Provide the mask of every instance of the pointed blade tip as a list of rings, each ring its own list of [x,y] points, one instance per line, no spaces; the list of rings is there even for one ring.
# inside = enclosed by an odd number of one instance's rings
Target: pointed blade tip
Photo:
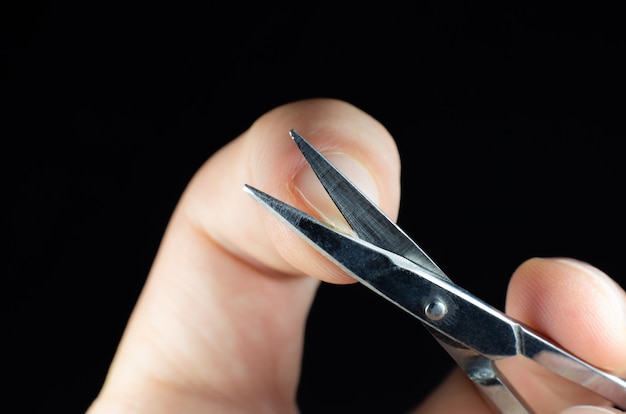
[[[300,147],[304,144],[308,144],[308,143],[303,136],[298,133],[295,129],[290,129],[289,133],[293,141]]]
[[[249,194],[253,194],[256,189],[248,184],[244,184],[242,188],[243,191]]]
[[[251,196],[258,201],[267,204],[265,195],[266,194],[261,191],[253,187],[248,184],[244,184],[243,187],[243,191]]]

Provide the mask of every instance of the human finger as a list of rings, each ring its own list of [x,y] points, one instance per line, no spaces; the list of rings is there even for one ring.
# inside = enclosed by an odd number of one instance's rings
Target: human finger
[[[508,289],[506,310],[508,314],[542,333],[567,350],[590,364],[619,376],[626,374],[626,293],[615,281],[598,269],[584,262],[567,258],[534,258],[523,263],[514,273]],[[577,405],[594,405],[608,407],[613,405],[587,389],[572,383],[530,361],[516,361],[511,364],[510,370],[518,389],[527,396],[527,400],[536,404],[538,412],[555,412]]]
[[[532,259],[525,262],[515,271],[508,288],[506,306],[507,314],[537,330],[588,362],[617,375],[626,374],[626,295],[621,287],[604,273],[585,263],[570,259]],[[538,413],[557,413],[564,409],[568,413],[615,412],[610,403],[591,392],[562,378],[533,362],[520,357],[498,364],[524,399]],[[483,413],[494,411],[474,385],[457,367],[448,378],[416,409],[415,413],[444,412]]]
[[[283,105],[262,116],[245,132],[211,157],[193,177],[176,207],[143,290],[127,326],[102,390],[89,412],[216,412],[295,412],[295,390],[298,380],[305,320],[319,279],[346,284],[352,280],[325,260],[314,255],[309,247],[279,225],[242,190],[243,184],[248,183],[300,208],[333,220],[337,214],[307,171],[305,161],[287,134],[293,127],[337,163],[339,167],[392,217],[397,213],[399,194],[399,158],[389,133],[374,119],[354,106],[337,100],[315,99]]]

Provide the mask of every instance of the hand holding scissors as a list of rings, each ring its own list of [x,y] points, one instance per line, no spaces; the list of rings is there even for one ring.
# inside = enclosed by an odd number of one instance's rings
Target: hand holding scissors
[[[333,163],[339,167],[390,215],[397,209],[399,163],[392,139],[379,123],[349,104],[332,100],[309,100],[282,106],[261,117],[251,128],[212,157],[192,179],[175,210],[149,276],[129,322],[100,395],[89,410],[90,414],[116,412],[157,412],[298,413],[296,398],[304,324],[318,281],[346,283],[352,279],[327,260],[320,258],[293,230],[275,225],[277,221],[240,190],[246,182],[301,209],[306,207],[299,191],[326,216],[334,214],[322,204],[322,195],[304,178],[309,170],[298,149],[286,135],[289,128],[297,124],[317,148],[332,149]],[[626,369],[624,323],[614,314],[626,301],[623,290],[588,267],[564,260],[534,259],[523,264],[514,274],[509,292],[507,311],[559,341],[567,349],[607,371],[623,374]],[[442,294],[429,307],[419,306],[432,321],[425,323],[429,330],[442,331],[440,340],[448,346],[445,320],[467,301],[478,315],[487,312],[490,326],[502,327],[503,338],[527,336],[509,324],[508,319],[481,304],[475,304],[465,292],[427,268],[417,273],[425,285]],[[466,374],[453,373],[415,412],[446,412],[483,413],[490,410]],[[538,412],[556,413],[575,404],[609,405],[604,398],[579,390],[566,381],[557,396],[545,382],[524,382],[517,388],[531,403],[540,405]],[[396,263],[402,279],[419,267],[407,248],[401,255],[395,246],[391,253],[353,234],[345,243],[355,243],[368,257],[387,256],[387,264]],[[504,370],[515,383],[538,365],[533,360],[526,369]],[[490,348],[475,348],[490,357],[499,354]],[[574,287],[586,293],[578,299],[569,294]],[[456,343],[475,345],[455,333]],[[577,312],[579,307],[593,307],[593,314]],[[568,284],[556,290],[554,282],[567,279]],[[610,384],[618,377],[604,372]],[[338,346],[337,352],[351,352]],[[556,303],[546,297],[558,297]],[[423,329],[416,319],[416,329]]]

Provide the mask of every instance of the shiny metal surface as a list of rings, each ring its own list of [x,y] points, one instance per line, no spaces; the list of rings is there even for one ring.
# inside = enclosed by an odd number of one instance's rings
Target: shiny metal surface
[[[244,190],[303,236],[310,244],[344,269],[360,282],[417,318],[450,355],[498,410],[508,413],[531,413],[532,410],[497,367],[495,361],[520,355],[533,360],[556,373],[597,393],[622,408],[626,408],[626,380],[597,369],[567,352],[450,281],[440,268],[406,234],[299,134],[292,130],[291,135],[337,206],[355,232],[356,237],[339,233],[313,217],[255,188],[245,185]]]
[[[365,240],[384,249],[394,252],[424,267],[445,280],[450,280],[427,254],[398,226],[390,219],[373,203],[318,151],[299,134],[295,130],[291,130],[290,135],[297,145],[331,198],[350,226],[361,240]]]

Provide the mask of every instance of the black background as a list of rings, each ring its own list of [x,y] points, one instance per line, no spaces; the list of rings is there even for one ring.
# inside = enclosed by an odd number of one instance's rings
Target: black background
[[[623,257],[624,212],[621,90],[623,43],[618,40],[618,12],[601,4],[505,2],[434,1],[403,7],[373,5],[348,8],[323,3],[295,6],[133,1],[100,3],[80,1],[3,2],[0,11],[2,38],[2,113],[5,252],[2,289],[5,405],[17,404],[19,412],[83,412],[97,393],[178,196],[199,165],[265,111],[294,99],[324,96],[348,100],[382,121],[397,140],[403,162],[403,195],[399,221],[453,280],[501,309],[508,279],[518,263],[532,256],[573,256],[593,263],[626,285]],[[401,412],[419,401],[452,367],[448,357],[415,320],[360,286],[322,286],[309,321],[299,401],[303,412]]]

